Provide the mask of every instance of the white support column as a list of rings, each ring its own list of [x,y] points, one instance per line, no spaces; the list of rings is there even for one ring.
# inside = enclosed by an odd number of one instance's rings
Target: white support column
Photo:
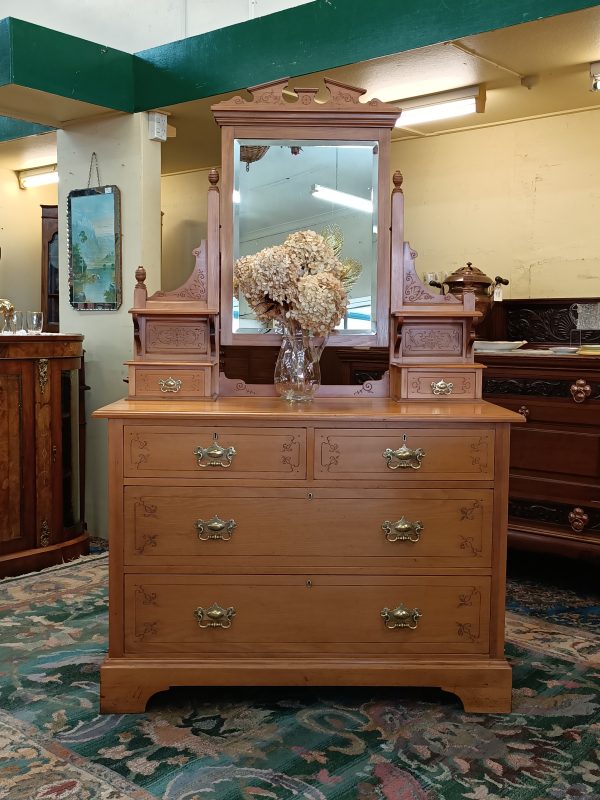
[[[88,419],[86,450],[86,519],[90,536],[107,536],[107,446],[106,421],[90,419],[90,412],[127,394],[127,385],[122,381],[127,374],[122,362],[132,357],[133,331],[129,309],[132,303],[136,267],[143,264],[147,273],[147,284],[151,293],[160,287],[161,237],[160,179],[161,143],[148,140],[147,113],[98,119],[79,123],[58,132],[59,200],[60,326],[61,332],[84,333],[86,381],[91,388],[85,395]],[[67,198],[70,190],[87,188],[91,156],[94,151],[97,155],[102,185],[116,185],[121,191],[122,269],[123,300],[119,311],[77,311],[70,306],[68,280],[67,220]],[[92,174],[92,186],[96,181],[95,168]]]

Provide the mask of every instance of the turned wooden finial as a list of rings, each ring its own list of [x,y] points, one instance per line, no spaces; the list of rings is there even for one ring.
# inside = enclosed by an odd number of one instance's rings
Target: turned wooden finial
[[[402,191],[403,176],[400,170],[396,170],[393,175],[392,179],[394,184],[394,192],[398,191]]]
[[[216,187],[219,181],[219,173],[216,168],[212,168],[209,172],[208,177],[209,182],[211,185],[211,187]]]
[[[136,288],[140,288],[144,287],[146,278],[146,271],[143,266],[139,266],[136,270],[135,275],[137,282]]]

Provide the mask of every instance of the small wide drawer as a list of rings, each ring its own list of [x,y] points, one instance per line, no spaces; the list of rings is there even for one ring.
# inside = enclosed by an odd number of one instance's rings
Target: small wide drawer
[[[260,479],[297,479],[306,477],[306,428],[259,428],[191,426],[141,426],[131,425],[124,428],[124,470],[126,476],[157,477],[176,477],[210,479],[223,479],[232,477]]]
[[[446,371],[442,372],[438,369],[434,370],[416,370],[408,369],[407,374],[407,397],[413,399],[422,399],[465,398],[469,399],[481,397],[481,370],[468,370]]]
[[[318,575],[261,575],[168,576],[125,575],[125,653],[169,653],[189,657],[189,653],[244,653],[248,654],[297,652],[312,653],[486,653],[489,649],[490,580],[485,577],[414,577]]]
[[[262,489],[258,498],[255,489],[127,486],[124,493],[125,545],[125,563],[132,564],[210,565],[227,561],[244,568],[257,560],[288,563],[290,557],[302,558],[302,565],[311,559],[321,566],[345,563],[365,565],[367,559],[378,559],[377,566],[396,565],[470,567],[489,567],[491,560],[491,542],[493,495],[492,490],[368,490],[357,497],[356,492],[328,489]]]
[[[315,456],[314,473],[317,480],[335,477],[352,479],[385,478],[391,480],[425,480],[432,479],[455,480],[491,480],[494,474],[494,431],[488,428],[474,429],[447,429],[441,427],[434,429],[316,429],[315,434]]]
[[[216,386],[216,365],[195,365],[191,367],[171,366],[150,367],[143,365],[135,365],[129,364],[129,397],[140,399],[157,399],[164,400],[202,398],[210,398],[214,393]]]

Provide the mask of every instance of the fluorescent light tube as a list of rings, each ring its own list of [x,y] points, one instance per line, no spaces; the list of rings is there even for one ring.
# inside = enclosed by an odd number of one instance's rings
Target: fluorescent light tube
[[[476,113],[476,103],[475,98],[467,98],[438,104],[413,108],[402,112],[401,116],[396,123],[396,127],[402,127],[427,122],[452,118],[470,114]]]
[[[395,126],[400,128],[407,127],[417,124],[462,116],[474,113],[483,113],[485,106],[485,90],[483,86],[475,85],[458,89],[420,97],[399,100],[394,103],[401,107],[402,113],[396,122]]]
[[[373,213],[373,201],[358,196],[315,184],[312,188],[311,192],[314,197],[340,205],[369,213]]]
[[[59,182],[59,175],[55,164],[51,166],[31,169],[18,172],[18,178],[19,184],[22,189],[51,184]]]

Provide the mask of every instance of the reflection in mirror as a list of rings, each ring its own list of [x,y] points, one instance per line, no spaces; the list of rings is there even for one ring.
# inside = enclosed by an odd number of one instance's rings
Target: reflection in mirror
[[[347,314],[336,329],[339,333],[370,335],[376,332],[377,278],[377,191],[378,147],[375,141],[354,142],[306,140],[261,140],[239,139],[234,141],[234,187],[233,191],[234,241],[234,260],[283,242],[291,232],[309,230],[337,239],[340,261],[352,260],[360,265],[357,278],[350,291]],[[256,319],[244,296],[233,300],[233,331],[237,333],[269,333],[274,331]]]

